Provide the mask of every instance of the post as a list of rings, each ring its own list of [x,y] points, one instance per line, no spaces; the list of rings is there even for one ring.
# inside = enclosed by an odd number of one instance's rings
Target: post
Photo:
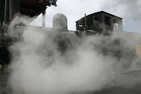
[[[4,17],[4,24],[6,22],[7,12],[7,0],[5,0],[5,4]]]
[[[85,12],[85,27],[87,27],[87,23],[86,14]]]
[[[45,9],[42,13],[42,27],[45,27],[45,21],[46,15],[46,11]]]
[[[118,20],[118,29],[121,33],[123,30],[122,20]]]

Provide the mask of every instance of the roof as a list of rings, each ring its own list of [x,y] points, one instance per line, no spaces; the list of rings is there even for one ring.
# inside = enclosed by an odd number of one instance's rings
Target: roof
[[[107,12],[103,11],[99,11],[99,12],[92,13],[95,14],[102,13],[107,14],[114,17],[121,19],[124,19],[120,17]],[[90,15],[91,15],[91,14],[90,13]]]
[[[104,14],[105,14],[115,17],[119,19],[124,19],[122,18],[117,16],[104,11],[100,11],[87,15],[87,17],[90,16],[103,13]],[[75,22],[77,22],[84,18],[85,17],[82,18],[77,21]]]

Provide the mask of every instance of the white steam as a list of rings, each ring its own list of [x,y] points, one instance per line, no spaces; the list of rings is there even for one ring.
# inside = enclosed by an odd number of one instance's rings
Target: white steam
[[[53,29],[43,29],[39,27],[28,26],[28,20],[24,18],[17,17],[11,24],[9,31],[9,35],[12,39],[11,45],[9,48],[12,54],[11,65],[11,75],[9,81],[13,92],[19,92],[27,94],[66,94],[96,91],[104,89],[107,85],[109,87],[123,85],[125,79],[119,80],[117,76],[115,80],[114,77],[132,69],[131,65],[134,65],[134,69],[138,70],[141,66],[137,67],[135,63],[132,62],[136,59],[135,54],[136,45],[138,44],[138,41],[136,42],[131,39],[131,37],[124,34],[114,34],[111,36],[104,36],[100,35],[88,36],[90,37],[85,36],[81,38],[78,37],[73,34],[61,33],[57,32]],[[140,79],[137,79],[141,76],[139,74],[136,78],[137,78],[132,85],[137,83]],[[18,26],[21,21],[25,26]],[[109,84],[110,81],[113,84]],[[131,81],[127,81],[125,82],[130,82]],[[131,77],[126,78],[129,79]]]

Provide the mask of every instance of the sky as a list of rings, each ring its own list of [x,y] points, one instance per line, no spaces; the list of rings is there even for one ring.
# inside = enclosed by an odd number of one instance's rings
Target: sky
[[[52,6],[47,8],[46,13],[46,27],[52,27],[52,22],[54,15],[58,13],[62,13],[65,14],[68,20],[68,29],[71,30],[76,30],[75,23],[77,20],[83,17],[84,17],[85,12],[88,15],[92,13],[97,12],[102,10],[120,17],[123,18],[123,27],[124,31],[135,32],[141,33],[141,11],[141,0],[58,0],[57,3],[58,6],[56,7]],[[35,19],[32,23],[32,25],[41,26],[42,24],[42,15],[39,15],[36,20]]]

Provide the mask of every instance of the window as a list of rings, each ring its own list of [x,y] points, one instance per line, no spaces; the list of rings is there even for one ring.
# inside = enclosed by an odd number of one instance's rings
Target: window
[[[117,31],[118,29],[118,20],[117,19],[113,19],[113,31]]]
[[[105,25],[109,27],[111,27],[111,17],[105,16]]]
[[[99,21],[98,16],[93,16],[93,24],[96,28],[99,24]]]

